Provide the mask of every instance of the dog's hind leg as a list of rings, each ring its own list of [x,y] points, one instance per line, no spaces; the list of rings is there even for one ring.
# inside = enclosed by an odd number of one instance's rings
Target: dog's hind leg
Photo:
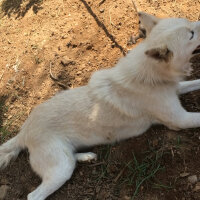
[[[88,161],[95,160],[97,159],[97,155],[95,153],[91,152],[86,152],[88,153],[76,153],[75,156],[77,160],[77,161],[82,162]]]
[[[28,200],[43,200],[45,199],[51,194],[61,187],[66,181],[70,179],[75,167],[76,158],[75,158],[73,153],[69,147],[69,150],[65,148],[63,152],[63,149],[58,145],[54,145],[49,148],[49,144],[47,145],[41,147],[41,148],[37,146],[36,149],[32,149],[32,151],[30,151],[30,162],[33,169],[37,174],[41,176],[42,180],[42,181],[41,185],[28,195]]]
[[[185,81],[179,82],[178,89],[178,94],[183,94],[197,90],[199,90],[200,88],[200,79],[196,80],[188,81]]]

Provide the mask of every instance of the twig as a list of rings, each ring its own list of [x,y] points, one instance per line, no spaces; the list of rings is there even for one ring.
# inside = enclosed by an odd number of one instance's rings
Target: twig
[[[23,75],[22,84],[23,88],[25,84],[25,77]]]
[[[55,81],[58,81],[58,79],[54,77],[54,75],[52,73],[52,62],[50,62],[49,72],[50,74],[51,79]]]
[[[93,167],[98,166],[106,163],[103,161],[101,162],[89,165],[89,167]]]
[[[103,4],[106,0],[102,0],[99,4],[99,6]]]
[[[18,57],[17,57],[15,65],[13,65],[13,69],[15,70],[16,74],[19,70],[18,68],[21,62]]]
[[[114,180],[115,184],[116,183],[123,173],[125,171],[126,167],[126,165],[120,172]]]
[[[114,24],[113,23],[111,17],[110,11],[113,7],[112,6],[109,10],[109,12],[110,24],[114,26],[114,27],[118,27]]]
[[[7,43],[12,44],[10,40],[8,39],[6,40],[9,42]]]
[[[173,158],[174,156],[174,152],[171,146],[171,152]]]
[[[134,8],[137,14],[138,14],[138,10],[136,5],[134,1],[132,0],[131,0]]]
[[[64,89],[69,89],[69,87],[64,84],[60,82],[57,82],[58,85]]]
[[[69,89],[69,87],[64,84],[60,82],[59,83],[59,79],[55,77],[52,73],[52,62],[50,62],[49,73],[50,73],[50,77],[54,82],[55,80],[57,84],[64,89]]]
[[[3,70],[3,72],[0,77],[0,81],[1,81],[5,72],[5,70]]]

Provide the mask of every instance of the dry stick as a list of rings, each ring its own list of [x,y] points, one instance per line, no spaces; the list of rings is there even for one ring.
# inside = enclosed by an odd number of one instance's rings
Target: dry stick
[[[56,78],[52,73],[52,62],[50,62],[49,73],[50,73],[50,77],[54,82],[55,80],[57,84],[64,89],[69,89],[67,88],[69,87],[64,84],[58,81],[60,80]]]
[[[3,70],[3,72],[0,77],[0,81],[1,81],[5,72],[5,70]]]
[[[93,167],[98,166],[106,163],[103,161],[101,162],[89,165],[89,167]]]
[[[138,10],[136,5],[134,1],[132,0],[131,0],[134,8],[137,14],[138,14]]]
[[[99,6],[105,2],[107,0],[102,0],[99,4]]]
[[[109,12],[110,24],[114,26],[114,27],[118,27],[114,24],[113,23],[111,17],[111,16],[110,12],[113,7],[112,6],[109,10]]]
[[[131,36],[130,40],[130,44],[135,44],[136,43],[138,39],[143,38],[145,38],[145,36],[141,30],[139,28],[139,34],[138,35],[134,37],[135,36]],[[135,11],[136,11],[136,14],[138,18],[138,22],[139,20],[139,15],[138,14],[139,12],[135,3],[133,0],[131,0]]]
[[[50,74],[51,79],[55,81],[58,81],[58,79],[54,77],[54,75],[52,73],[52,62],[50,62],[49,72]]]
[[[114,180],[115,184],[116,183],[123,173],[125,171],[126,167],[126,165],[120,172]]]
[[[174,152],[171,146],[170,150],[171,148],[171,152],[173,159],[174,157]]]

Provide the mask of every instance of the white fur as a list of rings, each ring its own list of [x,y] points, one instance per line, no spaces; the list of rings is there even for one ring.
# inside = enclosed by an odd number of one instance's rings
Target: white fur
[[[184,19],[179,19],[171,18],[162,20],[140,12],[141,23],[148,29],[147,34],[147,38],[128,54],[126,57],[122,58],[116,66],[110,69],[105,69],[94,73],[91,78],[87,86],[77,88],[72,90],[64,91],[38,106],[34,109],[22,127],[20,133],[15,137],[0,147],[0,167],[6,166],[12,158],[17,156],[21,149],[28,148],[30,155],[30,162],[33,169],[42,179],[42,183],[38,188],[28,195],[28,200],[43,200],[64,184],[71,176],[74,170],[76,161],[84,161],[96,159],[96,154],[90,153],[86,153],[82,154],[76,153],[80,148],[100,144],[111,143],[122,140],[142,134],[154,123],[161,123],[172,129],[191,128],[200,127],[200,113],[191,113],[186,111],[181,105],[177,95],[195,90],[200,89],[200,80],[184,82],[180,82],[191,70],[189,62],[193,51],[200,43],[200,22],[190,22]],[[195,33],[194,38],[190,41],[192,29]],[[160,57],[154,53],[158,51]]]
[[[88,161],[95,160],[97,159],[97,155],[95,153],[91,152],[86,152],[88,153],[76,153],[76,157],[77,161],[82,162]]]

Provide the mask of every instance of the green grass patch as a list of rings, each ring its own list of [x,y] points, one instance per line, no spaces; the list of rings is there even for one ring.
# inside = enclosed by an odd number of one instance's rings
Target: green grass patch
[[[99,177],[97,179],[98,183],[101,179],[106,178],[108,178],[108,169],[110,157],[112,146],[113,145],[103,145],[105,146],[101,146],[99,152],[99,158],[103,163],[104,164],[100,165],[100,172],[101,170]]]
[[[163,155],[169,152],[157,151],[156,151],[151,148],[150,147],[151,150],[144,153],[143,152],[144,157],[140,160],[136,157],[134,153],[133,154],[133,160],[126,164],[127,172],[122,179],[122,184],[126,184],[130,186],[136,185],[135,186],[134,191],[131,200],[134,200],[136,196],[138,196],[141,187],[144,186],[160,189],[169,189],[173,188],[171,184],[167,185],[160,183],[156,183],[158,182],[154,179],[158,172],[166,170],[165,169],[161,163]]]

